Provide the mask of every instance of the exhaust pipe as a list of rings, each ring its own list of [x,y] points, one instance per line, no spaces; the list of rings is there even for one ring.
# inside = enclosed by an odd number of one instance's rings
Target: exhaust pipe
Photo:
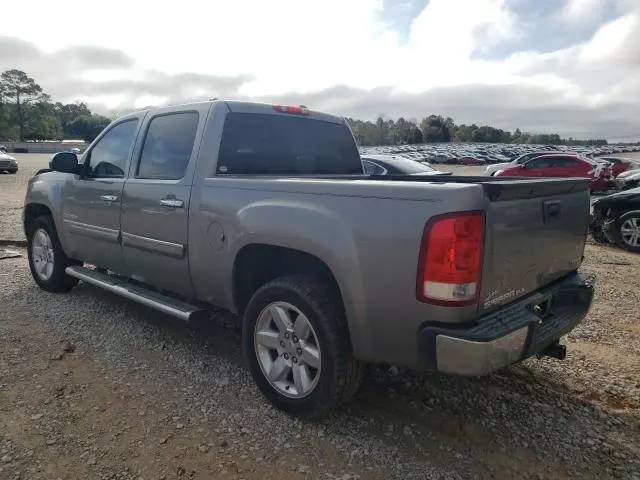
[[[564,360],[566,357],[566,346],[561,344],[557,341],[551,344],[543,349],[542,351],[537,354],[538,358],[545,357],[545,356],[554,358],[560,360]]]

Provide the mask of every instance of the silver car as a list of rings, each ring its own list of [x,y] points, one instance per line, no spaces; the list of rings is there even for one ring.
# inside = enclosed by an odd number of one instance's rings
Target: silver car
[[[15,158],[0,150],[0,173],[7,172],[13,174],[17,173],[18,169],[18,164]]]

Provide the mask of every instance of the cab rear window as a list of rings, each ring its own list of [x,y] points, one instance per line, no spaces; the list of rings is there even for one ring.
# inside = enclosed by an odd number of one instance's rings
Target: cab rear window
[[[278,114],[264,114],[230,112],[226,117],[219,152],[216,174],[251,174],[255,175],[272,174],[336,174],[363,174],[363,168],[355,142],[350,131],[346,125],[308,118]]]

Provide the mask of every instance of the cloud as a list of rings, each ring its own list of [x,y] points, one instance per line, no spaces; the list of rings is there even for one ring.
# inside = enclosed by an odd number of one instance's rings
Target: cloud
[[[25,58],[37,58],[40,54],[40,50],[33,44],[18,38],[0,36],[0,65],[11,65],[15,62]]]
[[[144,106],[148,102],[155,103],[180,102],[213,97],[237,96],[240,87],[254,78],[250,75],[238,75],[222,76],[192,73],[169,74],[159,70],[135,70],[135,61],[123,52],[115,49],[91,46],[68,47],[57,51],[46,53],[33,44],[19,39],[0,36],[0,70],[15,68],[24,70],[41,83],[44,89],[57,100],[65,101],[84,100],[102,110]],[[107,101],[101,105],[100,99]]]
[[[605,0],[568,0],[562,12],[562,16],[567,20],[573,22],[592,20],[596,18],[607,5]]]
[[[638,107],[635,103],[621,101],[604,105],[589,105],[577,99],[566,99],[545,87],[536,86],[471,84],[453,87],[438,87],[423,93],[399,93],[390,88],[379,88],[371,90],[360,90],[341,85],[309,94],[292,93],[275,97],[266,97],[259,99],[269,102],[283,101],[295,104],[301,104],[347,116],[372,119],[382,112],[392,117],[421,118],[430,113],[437,113],[452,117],[459,123],[490,124],[500,128],[513,130],[518,127],[526,132],[559,132],[564,135],[579,138],[627,138],[638,135],[640,124],[636,114]]]
[[[0,69],[19,68],[28,72],[58,101],[86,100],[96,111],[118,111],[154,104],[175,103],[214,97],[302,103],[313,108],[372,120],[378,114],[420,118],[429,113],[442,113],[462,122],[490,123],[505,128],[544,132],[554,131],[578,137],[640,135],[640,124],[636,112],[640,107],[640,4],[635,0],[409,0],[394,2],[386,0],[327,0],[320,2],[239,0],[202,3],[197,0],[181,0],[181,9],[154,7],[152,12],[141,2],[114,0],[101,14],[101,23],[117,27],[117,35],[105,35],[104,29],[83,28],[80,45],[76,28],[61,29],[52,37],[47,24],[84,25],[84,8],[79,0],[62,0],[54,5],[49,2],[34,0],[39,13],[28,30],[9,21],[0,37]],[[18,3],[2,7],[7,19],[19,13]]]

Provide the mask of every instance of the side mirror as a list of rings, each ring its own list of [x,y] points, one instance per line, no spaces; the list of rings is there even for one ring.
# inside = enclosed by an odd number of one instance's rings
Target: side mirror
[[[80,166],[78,163],[78,158],[76,154],[72,152],[58,152],[52,156],[49,162],[49,169],[60,172],[65,173],[80,174]]]
[[[521,170],[522,169],[526,169],[527,167],[527,165],[523,163],[523,164],[520,165]]]

